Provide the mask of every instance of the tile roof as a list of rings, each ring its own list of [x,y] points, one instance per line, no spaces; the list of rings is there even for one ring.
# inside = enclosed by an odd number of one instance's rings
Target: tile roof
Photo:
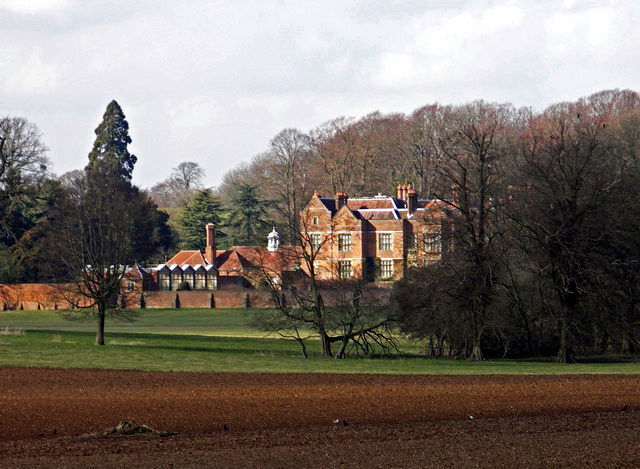
[[[296,266],[296,262],[298,258],[296,249],[292,247],[282,246],[275,252],[270,252],[267,248],[260,246],[235,246],[228,250],[220,252],[216,259],[216,265],[219,272],[239,272],[243,269],[253,269],[262,267],[268,270],[277,271],[294,270]]]
[[[207,263],[202,254],[199,250],[184,250],[179,252],[166,262],[167,266],[168,265],[176,264],[180,266],[187,265],[185,264],[194,265],[199,264],[206,265]]]
[[[368,209],[359,212],[363,219],[368,220],[394,220],[399,219],[398,213],[394,210],[374,210]]]
[[[402,206],[402,204],[398,204],[394,198],[390,197],[375,197],[373,198],[358,198],[348,199],[347,204],[348,208],[352,210],[369,209],[394,209]]]

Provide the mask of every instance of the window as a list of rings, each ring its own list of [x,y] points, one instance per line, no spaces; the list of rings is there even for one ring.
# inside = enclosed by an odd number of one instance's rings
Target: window
[[[182,273],[178,271],[174,271],[171,275],[171,282],[172,290],[177,290],[180,285],[182,281]]]
[[[170,289],[170,275],[165,273],[161,273],[163,274],[159,274],[159,286],[160,290],[165,291],[169,291]]]
[[[338,251],[351,251],[352,249],[352,239],[351,234],[339,234],[338,237]]]
[[[393,260],[381,260],[380,265],[380,277],[383,279],[388,279],[393,277]]]
[[[341,279],[347,279],[352,277],[353,275],[351,261],[338,261],[338,277]]]
[[[210,271],[206,274],[207,276],[207,289],[209,290],[213,290],[217,288],[217,277],[215,273],[216,272]]]
[[[189,285],[189,289],[192,290],[194,289],[194,275],[192,272],[188,272],[183,274],[183,283]]]
[[[312,250],[314,253],[318,251],[319,251],[321,245],[322,239],[321,235],[319,234],[311,234],[310,237],[310,243]]]
[[[126,291],[131,292],[133,292],[135,289],[135,283],[132,281],[127,281],[126,284]]]
[[[424,233],[424,250],[431,252],[437,252],[437,253],[441,252],[441,237],[439,233]]]
[[[194,289],[199,290],[204,290],[206,287],[206,276],[205,272],[196,272],[195,275],[195,282]]]
[[[392,249],[392,234],[390,233],[380,233],[378,236],[378,250],[381,251],[391,251]]]
[[[317,227],[319,220],[318,216],[313,216],[312,220],[312,224]]]

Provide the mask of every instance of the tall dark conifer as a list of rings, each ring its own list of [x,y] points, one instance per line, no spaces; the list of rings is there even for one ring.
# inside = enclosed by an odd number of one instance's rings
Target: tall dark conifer
[[[213,197],[209,189],[205,189],[197,193],[189,204],[183,207],[178,219],[184,249],[204,249],[206,240],[205,226],[210,223],[217,225],[216,236],[218,240],[226,236],[220,229],[221,213],[220,202],[217,198]]]
[[[257,192],[257,187],[247,184],[241,183],[236,188],[231,200],[231,207],[228,211],[227,225],[229,234],[232,238],[235,245],[258,245],[266,243],[266,237],[269,230],[269,224],[266,220],[266,210],[268,203],[259,199]]]
[[[127,147],[132,141],[128,133],[129,126],[121,107],[114,99],[109,103],[103,116],[103,120],[95,130],[96,138],[92,150],[89,155],[89,163],[86,169],[90,170],[100,164],[104,168],[114,172],[126,181],[130,181],[132,177],[132,173],[137,157],[129,152]]]

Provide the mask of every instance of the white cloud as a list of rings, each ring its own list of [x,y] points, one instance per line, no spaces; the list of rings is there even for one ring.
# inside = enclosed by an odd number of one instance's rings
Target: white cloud
[[[378,109],[384,112],[409,112],[429,102],[458,103],[480,98],[542,108],[555,101],[572,99],[610,87],[640,89],[640,53],[634,45],[640,43],[640,8],[632,1],[601,0],[565,1],[549,0],[433,0],[422,2],[312,0],[265,2],[261,0],[156,2],[152,0],[95,2],[0,0],[0,67],[11,72],[0,75],[1,113],[27,117],[41,128],[59,172],[83,166],[98,123],[109,100],[116,98],[126,113],[139,160],[133,179],[147,187],[162,179],[180,161],[190,159],[202,162],[213,186],[220,180],[222,171],[266,149],[270,139],[285,126],[307,131],[327,120],[343,115],[358,117]]]
[[[206,97],[193,97],[179,103],[172,103],[168,105],[168,114],[167,116],[170,120],[170,126],[172,130],[172,136],[182,138],[190,136],[203,129],[209,128],[217,124],[216,120],[220,117],[216,104]]]
[[[490,30],[494,31],[502,29],[512,29],[521,25],[524,16],[521,9],[512,5],[499,5],[484,12],[482,19],[482,26]]]
[[[0,10],[4,9],[19,14],[44,14],[62,9],[68,7],[71,3],[67,0],[0,0]]]
[[[0,74],[0,83],[7,93],[11,93],[23,97],[34,97],[55,91],[59,82],[60,70],[63,66],[59,64],[46,61],[40,53],[34,52],[25,53],[19,50],[8,48],[0,52],[0,69],[10,71],[10,73],[4,73]]]

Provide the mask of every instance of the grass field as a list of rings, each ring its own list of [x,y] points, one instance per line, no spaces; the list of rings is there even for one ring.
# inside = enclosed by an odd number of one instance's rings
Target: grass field
[[[156,334],[222,336],[245,337],[261,337],[265,334],[246,326],[254,313],[260,314],[260,309],[250,310],[234,308],[224,309],[186,309],[145,309],[132,311],[135,318],[132,322],[108,318],[105,328],[107,336],[113,333],[141,333]],[[40,311],[14,311],[0,312],[0,330],[9,327],[18,327],[30,330],[49,330],[87,332],[95,332],[95,323],[89,316],[82,320],[68,320],[60,313],[38,310]]]
[[[310,341],[308,348],[312,359],[303,359],[298,343],[280,339],[263,337],[261,333],[248,327],[247,323],[256,310],[226,309],[182,309],[178,310],[139,310],[135,322],[106,321],[105,347],[94,347],[95,326],[92,321],[68,321],[54,311],[18,311],[0,312],[0,365],[81,368],[131,369],[160,371],[241,372],[312,372],[335,373],[424,374],[557,374],[594,373],[640,373],[640,363],[585,363],[566,365],[540,361],[497,360],[475,363],[458,360],[428,360],[418,356],[418,346],[407,341],[400,341],[402,355],[396,357],[375,359],[355,358],[336,360],[319,358],[319,343]]]

